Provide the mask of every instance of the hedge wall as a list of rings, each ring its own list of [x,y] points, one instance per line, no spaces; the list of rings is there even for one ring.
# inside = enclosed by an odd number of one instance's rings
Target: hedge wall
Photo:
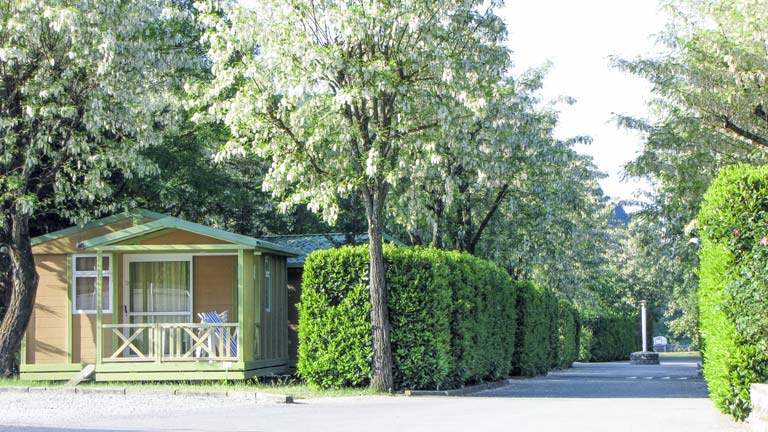
[[[768,316],[764,313],[768,302],[768,207],[768,168],[739,165],[723,169],[707,191],[698,217],[702,246],[700,250],[699,290],[700,328],[705,378],[709,387],[711,397],[720,409],[738,419],[744,419],[750,412],[749,386],[754,382],[765,382],[768,378]]]
[[[579,340],[581,324],[578,313],[572,303],[566,299],[560,298],[558,301],[559,326],[557,334],[558,338],[556,361],[552,364],[553,368],[566,368],[579,359]]]
[[[493,379],[509,374],[512,368],[516,323],[516,288],[507,273],[493,264],[468,255],[431,249],[385,247],[385,257],[395,382],[397,388],[445,388],[488,378]],[[360,386],[369,383],[372,354],[369,318],[370,308],[368,293],[364,278],[368,270],[368,253],[366,245],[315,252],[308,257],[304,269],[300,309],[298,374],[309,383],[323,387]]]
[[[579,359],[583,361],[611,361],[628,359],[631,352],[640,351],[640,334],[639,317],[633,314],[625,314],[610,312],[586,311],[581,316]]]
[[[513,375],[533,376],[545,373],[551,368],[557,357],[558,322],[557,318],[558,308],[557,300],[553,293],[532,282],[525,282],[520,285],[517,300],[519,323],[517,330],[517,344],[514,357]]]

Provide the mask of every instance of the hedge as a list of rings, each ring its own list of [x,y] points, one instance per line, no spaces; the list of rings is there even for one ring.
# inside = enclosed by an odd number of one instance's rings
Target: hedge
[[[611,361],[628,359],[631,352],[640,351],[640,329],[638,317],[633,314],[589,310],[581,313],[581,318],[579,358],[582,361]]]
[[[385,247],[385,256],[395,384],[397,388],[443,388],[508,375],[512,368],[516,323],[516,288],[507,273],[493,264],[466,254],[429,249]],[[309,384],[323,387],[360,386],[369,384],[372,354],[369,318],[370,306],[365,278],[368,270],[368,253],[366,245],[314,252],[308,256],[304,267],[300,313],[298,374]]]
[[[517,344],[514,358],[513,375],[532,376],[546,373],[552,366],[557,355],[556,350],[557,344],[553,343],[558,336],[557,301],[553,293],[532,282],[526,282],[521,284],[517,299],[519,323],[517,330]]]
[[[552,364],[553,368],[565,368],[570,367],[573,362],[578,360],[579,356],[579,340],[581,324],[578,313],[573,304],[568,300],[564,298],[559,298],[558,303],[559,324],[557,333],[558,339],[556,361]]]
[[[747,165],[736,165],[722,170],[705,195],[698,219],[702,247],[699,252],[699,294],[700,326],[704,371],[712,399],[721,410],[737,419],[745,419],[751,409],[749,387],[753,382],[764,382],[768,377],[768,317],[765,313],[765,306],[768,302],[768,203],[768,167],[755,167]]]

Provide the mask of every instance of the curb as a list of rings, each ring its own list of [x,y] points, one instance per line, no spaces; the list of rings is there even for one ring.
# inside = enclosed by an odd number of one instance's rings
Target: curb
[[[95,395],[112,395],[139,396],[143,395],[185,397],[252,400],[256,403],[265,404],[291,404],[295,401],[291,395],[232,390],[204,390],[182,389],[146,389],[126,387],[48,387],[0,386],[0,393],[49,393]]]
[[[493,389],[505,386],[511,383],[512,379],[506,379],[501,381],[486,383],[455,389],[442,391],[438,390],[404,390],[404,396],[462,396],[486,390]]]

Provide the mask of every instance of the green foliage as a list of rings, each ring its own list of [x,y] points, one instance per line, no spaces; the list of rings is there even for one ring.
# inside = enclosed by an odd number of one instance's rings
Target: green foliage
[[[705,195],[699,217],[703,245],[700,254],[700,279],[699,300],[701,333],[703,341],[704,374],[709,386],[712,399],[720,409],[738,419],[745,419],[751,409],[749,391],[751,383],[765,381],[768,377],[768,356],[766,352],[768,340],[768,318],[765,314],[765,303],[768,298],[766,260],[768,253],[768,167],[762,166],[737,165],[723,169]]]
[[[513,371],[516,375],[531,376],[542,374],[548,371],[552,364],[557,345],[552,343],[558,334],[557,320],[552,319],[558,308],[554,294],[550,291],[532,282],[526,282],[519,285],[517,304],[519,323],[517,330],[517,342],[514,359]]]
[[[363,386],[370,378],[370,362],[373,355],[370,340],[371,331],[369,318],[370,306],[368,290],[364,280],[367,273],[367,256],[358,249],[342,248],[323,253],[314,253],[307,257],[303,273],[302,300],[299,309],[300,323],[298,372],[308,382],[322,387]]]
[[[462,253],[438,251],[434,249],[385,247],[385,256],[395,382],[397,388],[437,388],[506,376],[511,370],[515,338],[516,318],[514,285],[505,271],[486,261]],[[365,245],[315,252],[308,257],[305,265],[300,315],[298,372],[307,382],[321,387],[358,386],[367,384],[371,376],[371,331],[369,321],[370,306],[365,281],[368,269],[368,254]]]
[[[573,304],[565,298],[558,299],[558,321],[559,323],[557,335],[558,339],[556,361],[551,365],[555,368],[566,368],[579,358],[579,340],[581,333],[581,327],[578,313]]]
[[[613,312],[589,311],[582,314],[581,321],[579,360],[584,361],[610,361],[628,359],[630,353],[637,350],[640,341],[638,319],[634,314],[624,314]]]
[[[452,299],[451,340],[451,352],[455,362],[452,378],[453,385],[479,381],[486,378],[495,379],[508,375],[511,369],[515,341],[516,311],[515,304],[516,292],[514,285],[506,272],[490,262],[461,253],[453,252],[439,253],[448,269],[447,280],[451,281]]]

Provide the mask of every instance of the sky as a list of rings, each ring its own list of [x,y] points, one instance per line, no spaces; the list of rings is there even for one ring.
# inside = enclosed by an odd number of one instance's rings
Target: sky
[[[611,121],[613,113],[629,114],[635,116],[648,117],[647,103],[651,96],[650,87],[646,81],[610,67],[608,57],[612,55],[628,58],[657,53],[661,50],[655,44],[656,37],[664,28],[666,17],[658,9],[657,0],[508,0],[504,8],[496,11],[507,23],[509,35],[509,46],[512,50],[516,74],[549,61],[552,65],[541,94],[548,99],[564,96],[574,97],[578,102],[572,106],[560,105],[560,123],[555,132],[558,139],[587,134],[593,138],[593,144],[577,147],[578,151],[592,156],[598,168],[609,176],[599,182],[605,193],[615,199],[632,199],[636,190],[649,190],[646,182],[621,182],[623,165],[634,158],[640,147],[641,138],[629,131],[618,129]]]

